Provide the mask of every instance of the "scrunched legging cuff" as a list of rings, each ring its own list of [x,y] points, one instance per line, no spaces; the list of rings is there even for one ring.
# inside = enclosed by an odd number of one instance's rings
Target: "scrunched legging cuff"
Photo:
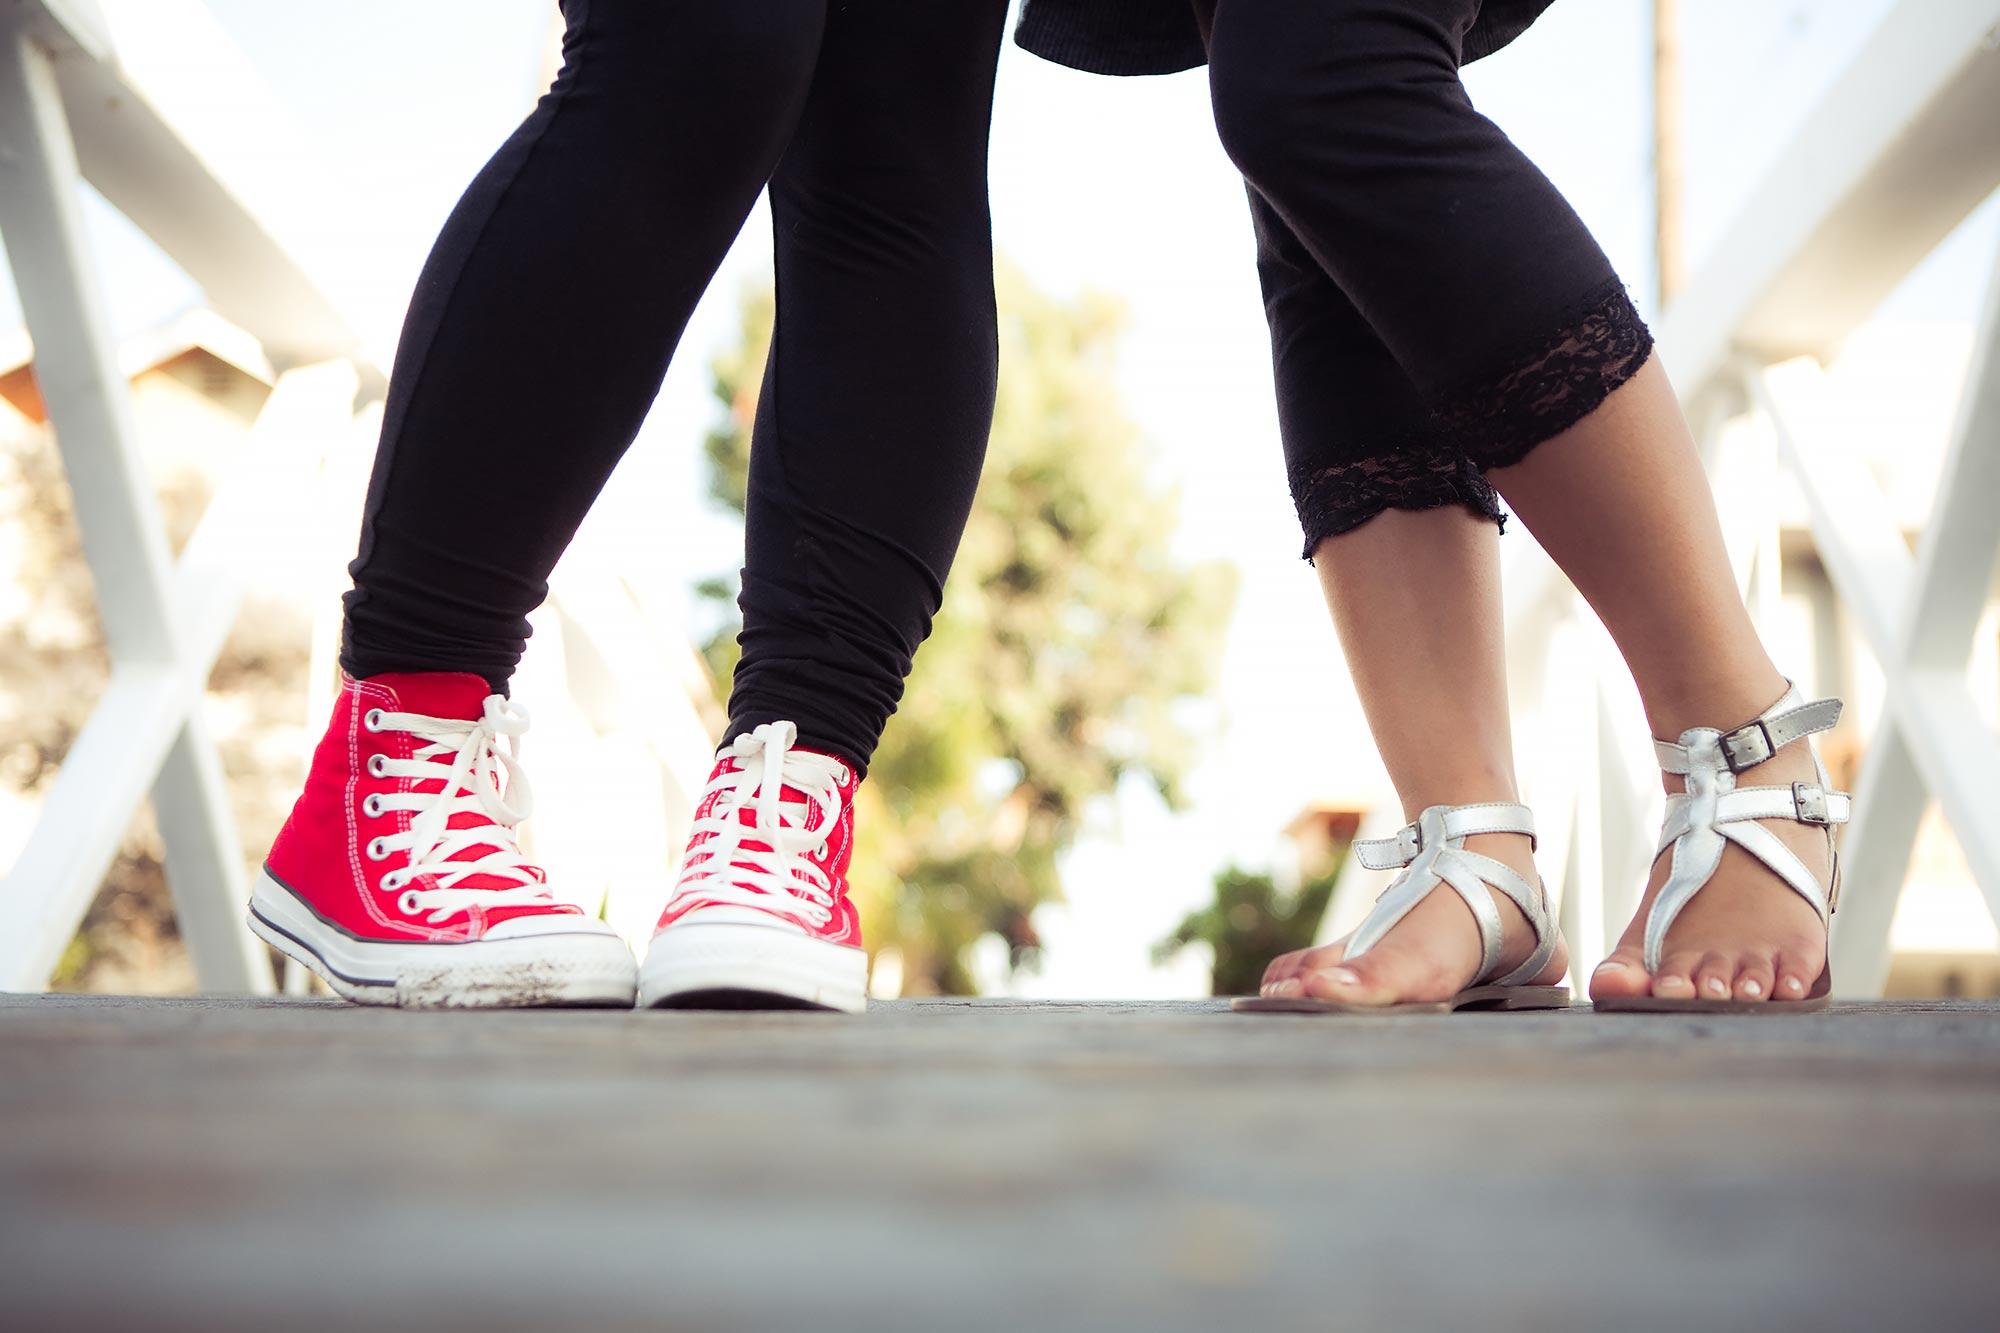
[[[1309,561],[1322,540],[1350,531],[1389,508],[1419,510],[1461,505],[1504,528],[1505,518],[1497,493],[1467,456],[1449,449],[1430,446],[1409,449],[1339,465],[1291,468],[1290,488],[1304,533],[1303,557]]]

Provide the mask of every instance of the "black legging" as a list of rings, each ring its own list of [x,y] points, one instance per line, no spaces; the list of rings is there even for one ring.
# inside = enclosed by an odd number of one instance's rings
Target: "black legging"
[[[743,655],[732,686],[730,735],[779,718],[798,722],[802,742],[865,767],[933,617],[974,494],[991,420],[997,361],[985,150],[1005,0],[567,0],[563,67],[553,88],[474,181],[445,226],[420,278],[399,346],[346,609],[342,666],[352,676],[415,670],[473,671],[504,690],[557,560],[645,417],[690,314],[767,181],[774,215],[778,319],[753,435],[743,592]]]
[[[1579,421],[1645,363],[1652,341],[1607,259],[1560,193],[1493,123],[1475,111],[1459,77],[1462,38],[1479,14],[1475,0],[1195,0],[1208,43],[1214,112],[1222,143],[1249,183],[1289,476],[1310,556],[1319,543],[1385,510],[1462,504],[1497,520],[1501,509],[1484,472],[1519,461],[1531,448]]]

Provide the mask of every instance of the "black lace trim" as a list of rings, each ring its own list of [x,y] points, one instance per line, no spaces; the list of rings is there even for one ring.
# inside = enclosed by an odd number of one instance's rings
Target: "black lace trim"
[[[1497,494],[1470,460],[1427,440],[1375,457],[1332,467],[1295,466],[1289,476],[1291,491],[1305,535],[1304,558],[1311,562],[1314,550],[1324,539],[1347,532],[1389,508],[1420,510],[1459,504],[1504,527],[1505,519]]]
[[[1561,330],[1505,374],[1439,400],[1428,427],[1382,443],[1378,456],[1335,466],[1299,465],[1290,471],[1291,490],[1305,535],[1305,558],[1326,538],[1347,532],[1389,508],[1420,510],[1459,504],[1505,527],[1501,501],[1483,473],[1519,462],[1537,445],[1576,424],[1637,373],[1653,351],[1653,337],[1620,282],[1614,280],[1590,294]]]
[[[1444,397],[1435,412],[1446,437],[1463,443],[1481,470],[1503,467],[1519,462],[1537,445],[1576,424],[1637,373],[1653,350],[1653,338],[1621,282],[1614,280],[1592,293],[1562,329],[1503,375]]]

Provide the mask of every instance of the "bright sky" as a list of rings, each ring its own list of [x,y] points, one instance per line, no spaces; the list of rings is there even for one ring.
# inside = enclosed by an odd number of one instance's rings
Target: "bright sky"
[[[1204,989],[1199,959],[1156,971],[1147,950],[1208,892],[1209,875],[1227,859],[1268,863],[1279,827],[1318,792],[1364,784],[1376,770],[1310,570],[1302,563],[1280,463],[1265,339],[1241,185],[1216,145],[1199,72],[1148,81],[1099,79],[1044,64],[1009,46],[1003,56],[995,118],[991,187],[998,247],[1048,291],[1111,290],[1132,310],[1119,384],[1166,477],[1183,491],[1177,540],[1188,555],[1229,557],[1241,567],[1242,594],[1219,693],[1223,730],[1192,787],[1194,809],[1175,818],[1130,792],[1066,867],[1072,903],[1041,920],[1051,949],[1044,974],[1022,984],[1038,995],[1189,994]],[[461,188],[528,107],[543,66],[553,0],[344,0],[338,5],[209,0],[211,10],[266,77],[355,207],[339,241],[360,281],[342,295],[386,356],[418,265]],[[1650,312],[1649,7],[1644,0],[1563,0],[1516,46],[1468,72],[1474,97],[1568,194]],[[1891,0],[1685,0],[1690,234],[1696,264],[1825,81],[1848,61]],[[705,361],[732,332],[736,293],[768,265],[767,221],[759,212],[697,315],[640,443],[605,499],[603,521],[643,511],[688,581],[736,564],[733,532],[700,501],[698,442],[710,417]],[[196,294],[132,229],[101,205],[93,209],[122,326],[136,329],[171,312]],[[1992,208],[1972,236],[1962,236],[1895,299],[1906,312],[1962,317],[1971,307],[1966,270],[1991,250]],[[0,279],[0,326],[16,323],[11,290]]]

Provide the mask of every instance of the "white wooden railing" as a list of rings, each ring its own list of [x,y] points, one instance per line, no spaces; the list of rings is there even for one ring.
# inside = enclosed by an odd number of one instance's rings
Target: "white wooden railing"
[[[310,212],[313,192],[296,139],[282,139],[283,117],[225,65],[228,44],[197,0],[0,0],[0,228],[34,347],[34,371],[67,476],[112,667],[110,682],[47,793],[34,829],[0,887],[0,990],[42,989],[95,895],[142,800],[153,803],[180,928],[203,989],[265,992],[274,986],[267,954],[243,926],[244,872],[225,787],[203,711],[206,680],[240,607],[243,577],[277,533],[310,532],[323,551],[324,585],[307,592],[324,611],[315,627],[308,721],[321,720],[331,699],[339,590],[377,424],[385,378],[272,218]],[[563,785],[586,791],[588,774],[618,773],[623,784],[596,801],[537,821],[544,840],[599,847],[608,816],[644,864],[595,859],[573,896],[597,904],[628,934],[642,934],[664,890],[713,746],[699,703],[706,688],[677,619],[648,606],[614,572],[591,563],[587,542],[565,564],[530,662],[553,709],[551,759],[583,775]],[[231,470],[178,561],[171,556],[136,442],[131,407],[79,202],[86,179],[196,281],[212,309],[256,339],[277,376],[241,466]],[[112,39],[130,34],[136,63],[119,59]]]
[[[243,870],[222,776],[203,713],[204,683],[238,606],[244,561],[231,532],[242,516],[284,493],[272,481],[296,460],[323,420],[345,421],[362,378],[381,379],[360,361],[345,322],[224,181],[193,149],[116,60],[104,14],[91,0],[8,0],[0,10],[0,227],[35,351],[35,373],[67,474],[112,668],[109,685],[53,782],[35,829],[0,889],[0,988],[42,987],[99,886],[140,801],[154,802],[183,938],[204,985],[227,990],[267,990],[273,982],[266,956],[242,927]],[[87,179],[204,287],[217,310],[259,339],[279,376],[255,433],[260,463],[229,481],[178,563],[172,559],[142,462],[107,305],[81,215],[80,184]]]

